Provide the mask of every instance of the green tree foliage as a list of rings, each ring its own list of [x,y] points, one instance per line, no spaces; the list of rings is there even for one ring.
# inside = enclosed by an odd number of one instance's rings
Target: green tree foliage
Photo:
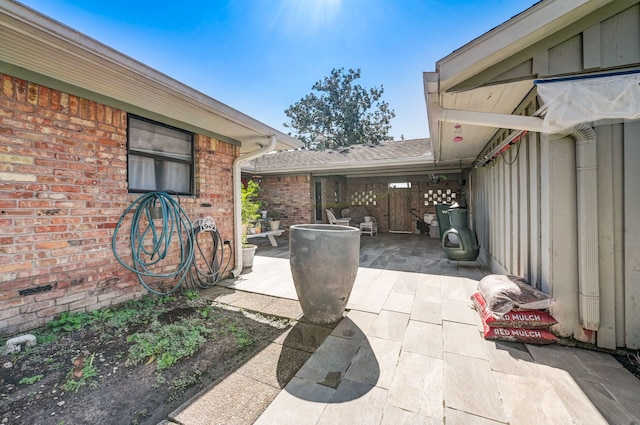
[[[283,125],[294,130],[291,134],[303,142],[308,149],[319,149],[367,143],[375,144],[393,139],[388,133],[391,127],[390,122],[395,113],[386,102],[382,101],[383,87],[367,89],[353,82],[360,78],[360,69],[356,70],[332,69],[330,76],[312,85],[312,92],[284,111],[291,121]]]
[[[250,179],[241,189],[241,219],[243,224],[245,224],[260,217],[261,202],[257,199],[260,189],[259,184]]]

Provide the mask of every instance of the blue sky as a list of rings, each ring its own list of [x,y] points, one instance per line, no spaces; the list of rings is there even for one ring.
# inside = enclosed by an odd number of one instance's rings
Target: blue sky
[[[98,1],[76,0],[21,0],[24,4],[273,127],[286,133],[283,123],[289,121],[283,111],[310,92],[313,84],[327,76],[333,68],[362,69],[359,83],[366,88],[384,86],[383,98],[395,111],[391,133],[395,139],[428,137],[426,109],[423,92],[422,72],[435,70],[436,61],[531,6],[536,0],[186,0],[180,1],[120,0]]]

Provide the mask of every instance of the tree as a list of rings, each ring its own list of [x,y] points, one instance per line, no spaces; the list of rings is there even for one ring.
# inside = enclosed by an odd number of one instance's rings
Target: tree
[[[383,93],[383,87],[367,89],[353,82],[360,77],[360,69],[356,70],[350,69],[346,74],[344,68],[332,70],[330,76],[312,85],[312,92],[284,111],[291,123],[283,123],[285,127],[295,130],[292,134],[303,142],[306,148],[313,149],[346,146],[367,143],[376,144],[393,139],[388,133],[391,127],[390,122],[395,113],[386,102],[380,100]]]

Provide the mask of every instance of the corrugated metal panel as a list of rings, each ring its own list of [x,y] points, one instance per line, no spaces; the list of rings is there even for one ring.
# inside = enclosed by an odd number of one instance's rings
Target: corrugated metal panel
[[[540,247],[539,222],[539,180],[538,163],[539,151],[538,136],[534,133],[520,139],[520,146],[514,146],[504,156],[488,166],[476,169],[472,173],[475,183],[472,198],[478,237],[483,250],[489,250],[492,263],[499,268],[496,272],[504,271],[527,278],[535,286],[539,286],[538,262]]]

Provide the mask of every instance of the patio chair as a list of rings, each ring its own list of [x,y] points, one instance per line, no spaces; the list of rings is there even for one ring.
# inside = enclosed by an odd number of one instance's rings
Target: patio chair
[[[338,225],[342,225],[349,226],[350,222],[350,218],[340,218],[338,219],[331,210],[327,209],[326,208],[326,213],[329,224]]]

